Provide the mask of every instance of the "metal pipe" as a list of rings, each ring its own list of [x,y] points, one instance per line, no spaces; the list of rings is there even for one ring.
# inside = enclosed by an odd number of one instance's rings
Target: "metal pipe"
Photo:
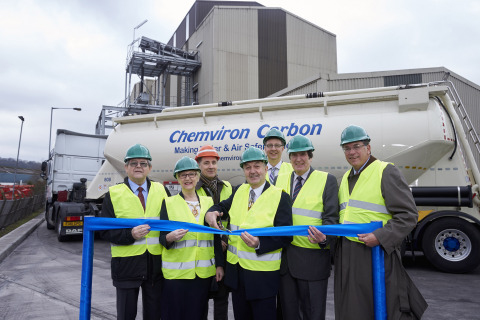
[[[18,117],[21,121],[21,128],[20,132],[18,148],[17,153],[16,165],[14,175],[14,179],[12,191],[12,200],[15,200],[15,192],[16,176],[18,168],[19,155],[21,140],[23,128],[24,118],[23,116],[18,116]]]

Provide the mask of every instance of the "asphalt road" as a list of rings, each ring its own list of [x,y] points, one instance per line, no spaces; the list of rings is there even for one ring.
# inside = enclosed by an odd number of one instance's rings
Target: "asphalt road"
[[[47,229],[43,222],[27,239],[0,264],[0,319],[78,319],[80,300],[81,263],[82,243],[78,241],[59,243],[53,231]],[[480,319],[480,268],[469,274],[446,274],[433,269],[421,255],[415,258],[415,264],[411,257],[406,257],[405,262],[408,272],[430,305],[422,319],[448,319],[463,320]],[[115,291],[110,279],[110,253],[109,244],[104,241],[96,240],[94,257],[91,319],[115,319]],[[327,319],[334,319],[333,310],[333,276],[329,284],[329,296],[327,302]],[[142,319],[140,303],[138,319]],[[230,319],[234,319],[230,304]],[[210,308],[209,319],[213,319]]]

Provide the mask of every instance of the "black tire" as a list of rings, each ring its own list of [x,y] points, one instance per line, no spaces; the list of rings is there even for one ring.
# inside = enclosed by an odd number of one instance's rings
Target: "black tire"
[[[61,216],[57,216],[56,223],[56,228],[57,238],[59,242],[63,242],[65,241],[67,237],[66,236],[61,234],[61,227],[62,221],[60,217]]]
[[[53,216],[53,205],[47,205],[45,213],[45,219],[46,221],[47,229],[52,230],[55,228],[55,225],[49,221],[54,221]]]
[[[443,218],[433,221],[427,228],[423,236],[422,243],[422,248],[425,255],[428,260],[433,266],[442,271],[452,273],[465,273],[474,270],[480,263],[480,231],[471,223],[461,218],[456,218],[450,217],[448,218]]]

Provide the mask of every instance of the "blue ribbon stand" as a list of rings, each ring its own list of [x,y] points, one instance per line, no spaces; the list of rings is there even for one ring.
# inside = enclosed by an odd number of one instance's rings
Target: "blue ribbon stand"
[[[84,217],[81,287],[80,306],[80,320],[89,320],[91,315],[92,276],[93,268],[94,238],[94,231],[101,230],[132,228],[139,225],[147,224],[151,227],[150,231],[173,231],[179,229],[187,229],[191,232],[197,232],[240,236],[242,232],[246,231],[253,236],[308,236],[308,226],[288,226],[265,228],[256,228],[231,231],[220,230],[209,227],[191,223],[173,221],[150,219],[132,219],[116,218]],[[372,267],[374,296],[375,320],[382,320],[387,319],[386,307],[384,258],[383,251],[379,246],[375,246],[372,251]],[[359,234],[372,232],[377,229],[382,227],[382,222],[372,222],[367,224],[345,224],[316,226],[317,229],[326,235],[355,237]]]

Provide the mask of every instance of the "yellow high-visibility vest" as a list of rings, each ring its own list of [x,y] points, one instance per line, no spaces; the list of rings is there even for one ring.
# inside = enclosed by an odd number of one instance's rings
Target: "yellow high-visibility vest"
[[[236,191],[229,213],[231,230],[255,228],[273,227],[276,213],[281,198],[282,190],[272,185],[268,189],[264,191],[248,211],[250,184],[243,184]],[[254,271],[272,271],[279,270],[281,259],[281,249],[275,250],[258,256],[255,249],[247,246],[239,236],[230,236],[228,245],[227,260],[230,264],[235,264],[239,263],[242,268]]]
[[[187,232],[183,238],[179,241],[175,241],[169,249],[164,248],[162,255],[162,269],[165,279],[193,279],[197,276],[201,278],[207,278],[215,275],[216,271],[215,265],[214,244],[214,235],[207,233]],[[211,197],[199,196],[201,209],[198,222],[197,222],[185,200],[178,194],[164,200],[170,221],[180,221],[204,225],[204,219],[206,211],[213,205],[213,201]]]
[[[382,221],[384,226],[392,217],[386,208],[385,201],[381,192],[381,182],[384,170],[389,163],[377,160],[375,160],[362,171],[353,189],[351,194],[349,194],[348,178],[350,171],[347,171],[344,175],[339,190],[340,214],[340,223],[344,224],[359,223],[369,223],[373,221]],[[350,240],[362,243],[355,237],[346,237]]]
[[[152,182],[148,191],[148,196],[145,211],[137,195],[134,194],[126,184],[122,183],[109,188],[110,195],[116,218],[154,219],[159,220],[160,209],[164,198],[168,198],[165,188],[160,183]],[[150,231],[146,237],[136,241],[130,245],[121,245],[111,244],[111,249],[112,257],[125,257],[141,255],[147,250],[154,255],[161,255],[163,246],[159,242],[159,231]]]
[[[297,196],[292,206],[292,215],[293,225],[309,225],[313,226],[322,225],[323,203],[323,195],[325,187],[327,181],[328,173],[322,171],[314,170],[305,182]],[[294,236],[292,243],[294,245],[300,247],[312,249],[321,249],[319,245],[310,243],[310,242],[306,236]],[[291,173],[278,178],[276,186],[291,194],[291,178],[292,174]]]

